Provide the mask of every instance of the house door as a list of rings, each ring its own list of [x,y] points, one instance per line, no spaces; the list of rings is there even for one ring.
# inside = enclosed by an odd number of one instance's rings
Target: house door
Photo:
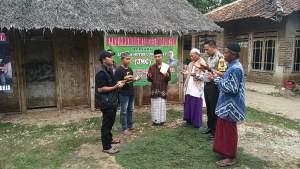
[[[88,105],[89,103],[89,75],[88,62],[87,41],[87,37],[83,35],[79,34],[70,34],[66,33],[61,35],[65,38],[58,40],[58,51],[60,66],[60,72],[62,99],[62,106],[67,107],[65,106]]]
[[[32,33],[25,36],[23,47],[23,56],[22,54],[23,62],[23,70],[26,90],[25,93],[27,101],[27,109],[50,107],[56,107],[56,89],[55,82],[54,59],[53,54],[52,43],[51,39],[46,37],[46,35],[40,34],[36,34]]]

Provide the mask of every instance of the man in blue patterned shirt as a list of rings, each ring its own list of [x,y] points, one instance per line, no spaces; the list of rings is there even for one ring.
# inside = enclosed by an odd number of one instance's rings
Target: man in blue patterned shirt
[[[224,74],[220,72],[214,71],[212,76],[210,77],[215,83],[218,87],[220,92],[216,109],[216,115],[218,116],[216,128],[215,138],[213,146],[213,151],[221,155],[224,159],[217,162],[217,165],[222,166],[229,166],[235,164],[236,155],[238,138],[237,133],[237,128],[236,123],[245,120],[245,94],[244,73],[243,68],[239,60],[240,46],[236,43],[232,43],[227,46],[224,50],[224,55],[225,59],[229,64],[228,69]]]

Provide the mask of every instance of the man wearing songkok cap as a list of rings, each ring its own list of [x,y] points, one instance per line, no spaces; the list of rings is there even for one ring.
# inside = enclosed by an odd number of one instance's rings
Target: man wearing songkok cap
[[[223,160],[217,162],[217,166],[229,166],[235,164],[236,155],[238,138],[237,131],[237,127],[236,123],[245,120],[245,93],[244,72],[243,68],[239,60],[239,56],[240,48],[239,44],[235,43],[230,43],[224,50],[224,55],[225,59],[228,63],[228,69],[224,74],[215,70],[210,78],[214,81],[220,91],[220,92],[216,109],[216,114],[218,117],[217,121],[215,137],[212,150],[224,158]]]
[[[163,62],[163,52],[159,49],[158,49],[154,51],[155,63],[156,64],[151,65],[149,69],[148,68],[147,79],[150,83],[151,81],[151,116],[153,124],[163,125],[166,121],[166,103],[167,95],[168,83],[171,79],[170,66],[164,63]]]

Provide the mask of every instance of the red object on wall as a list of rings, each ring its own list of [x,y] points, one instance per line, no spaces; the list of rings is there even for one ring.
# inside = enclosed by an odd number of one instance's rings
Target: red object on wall
[[[5,33],[0,33],[0,41],[4,41],[3,42],[7,41],[7,39]]]
[[[284,82],[284,86],[285,88],[290,90],[295,88],[296,87],[296,83],[292,81],[286,80]]]

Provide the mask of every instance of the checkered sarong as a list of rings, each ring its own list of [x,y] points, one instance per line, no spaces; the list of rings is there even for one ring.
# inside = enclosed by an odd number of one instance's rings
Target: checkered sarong
[[[151,114],[152,122],[157,123],[161,123],[166,122],[166,100],[160,97],[156,98],[151,98]]]

